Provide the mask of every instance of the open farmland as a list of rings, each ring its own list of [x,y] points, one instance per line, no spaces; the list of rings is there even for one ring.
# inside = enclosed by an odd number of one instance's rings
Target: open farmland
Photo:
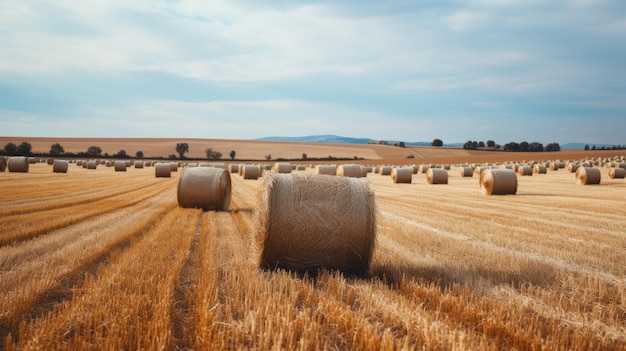
[[[411,184],[394,184],[389,177],[370,173],[366,179],[374,185],[377,210],[377,243],[369,275],[356,278],[326,271],[315,279],[284,272],[269,272],[258,269],[259,248],[255,246],[255,217],[262,180],[246,180],[233,173],[230,211],[220,212],[178,208],[176,201],[176,188],[181,169],[169,178],[155,178],[153,167],[118,172],[102,165],[93,171],[71,164],[67,174],[54,174],[48,164],[32,164],[29,173],[0,173],[0,333],[3,349],[295,349],[304,350],[349,349],[373,350],[412,349],[446,350],[483,349],[513,349],[622,350],[626,348],[626,206],[626,180],[608,178],[608,168],[601,167],[601,185],[578,186],[573,174],[564,169],[533,176],[518,176],[517,195],[482,196],[478,186],[478,175],[465,179],[453,166],[446,185],[429,185],[424,174],[414,174]],[[312,168],[297,173],[314,173]]]

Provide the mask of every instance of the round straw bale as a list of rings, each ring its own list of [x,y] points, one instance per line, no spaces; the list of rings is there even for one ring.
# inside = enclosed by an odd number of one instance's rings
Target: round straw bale
[[[317,172],[315,173],[322,175],[336,175],[337,170],[337,166],[333,165],[318,165],[316,170]]]
[[[171,167],[169,163],[166,163],[160,162],[155,164],[155,176],[158,177],[171,177]]]
[[[4,172],[7,166],[7,159],[4,157],[0,156],[0,172]]]
[[[598,168],[590,167],[579,167],[576,173],[576,178],[577,184],[582,185],[591,185],[600,184],[601,178],[601,173]]]
[[[56,173],[67,173],[68,167],[69,167],[69,163],[67,161],[63,160],[54,160],[53,165],[53,172]]]
[[[619,168],[626,169],[626,163],[622,162],[615,162],[614,164],[614,168]]]
[[[389,166],[381,166],[379,170],[379,174],[382,175],[391,175],[391,174],[393,167]]]
[[[192,163],[188,163],[188,167],[197,167],[200,165],[196,162],[190,162]]]
[[[529,166],[519,166],[517,170],[517,173],[522,176],[532,176],[533,174],[533,167]]]
[[[418,173],[422,173],[423,174],[427,172],[427,171],[430,167],[427,165],[423,164],[419,166],[419,170]]]
[[[362,170],[360,165],[356,164],[345,164],[337,166],[336,175],[338,176],[359,178],[364,177],[364,174]]]
[[[108,160],[105,162],[105,166],[108,167],[113,167],[114,163],[114,161],[110,160]]]
[[[543,165],[539,164],[535,164],[533,167],[533,173],[536,174],[546,174],[547,172],[547,168]]]
[[[98,164],[96,160],[91,160],[87,162],[87,167],[85,168],[92,170],[97,169],[97,166]]]
[[[419,170],[419,166],[415,165],[414,165],[410,166],[410,167],[412,171],[412,174],[417,174]]]
[[[144,168],[144,162],[142,161],[134,161],[134,166],[136,169],[140,169]]]
[[[76,163],[77,166],[82,166],[83,164],[83,160],[77,160]]]
[[[50,158],[49,157],[46,161],[48,165],[53,165],[54,163],[54,159]]]
[[[622,168],[610,168],[608,174],[610,179],[622,179],[626,177],[626,169]]]
[[[515,194],[517,191],[517,176],[514,171],[506,169],[486,169],[481,173],[479,183],[483,195],[500,195]]]
[[[124,172],[126,171],[127,165],[126,161],[121,160],[118,160],[114,161],[114,170],[117,172],[123,171]]]
[[[228,165],[228,167],[229,173],[234,174],[239,174],[239,164],[234,164],[232,163]]]
[[[170,162],[169,165],[170,165],[170,169],[172,172],[176,172],[178,171],[178,167],[179,167],[178,163],[174,162]]]
[[[226,169],[226,164],[224,163],[214,163],[212,166],[212,167],[217,168]]]
[[[471,167],[462,167],[460,170],[460,176],[463,177],[472,177],[474,172],[474,169]]]
[[[361,165],[361,169],[364,177],[366,177],[368,174],[373,172],[373,167],[371,166],[365,166]]]
[[[573,173],[575,173],[579,167],[579,165],[575,163],[569,163],[567,166],[567,168],[568,172]]]
[[[261,170],[259,166],[255,165],[242,165],[240,166],[241,172],[241,176],[245,179],[258,179],[261,173]]]
[[[426,181],[430,184],[448,184],[448,174],[447,170],[439,168],[430,168],[427,170],[426,177]]]
[[[321,177],[316,175],[298,174],[291,175],[281,174],[272,174],[266,181],[260,195],[260,205],[256,217],[257,239],[260,255],[260,267],[264,269],[283,269],[315,275],[321,268],[340,271],[349,274],[364,274],[369,270],[376,239],[376,215],[374,189],[366,179],[358,179],[346,177]]]
[[[288,163],[278,163],[278,162],[274,164],[272,168],[273,172],[278,173],[291,173],[291,172],[293,169],[292,165]]]
[[[391,178],[394,184],[395,183],[406,183],[410,184],[412,181],[412,176],[413,172],[411,167],[394,167],[391,172]]]
[[[177,194],[178,205],[183,208],[201,208],[205,210],[228,210],[231,199],[231,179],[229,170],[210,167],[197,167],[195,168],[188,168],[184,170],[180,177],[178,185]]]
[[[26,157],[22,156],[13,156],[15,157],[10,157],[8,160],[8,170],[9,172],[13,172],[28,173],[29,169],[29,163]]]
[[[559,163],[557,162],[551,162],[550,164],[549,162],[549,167],[548,167],[550,171],[558,171],[559,167]]]
[[[27,161],[29,164],[33,164],[37,163],[37,159],[36,159],[32,157],[28,158],[27,157]]]

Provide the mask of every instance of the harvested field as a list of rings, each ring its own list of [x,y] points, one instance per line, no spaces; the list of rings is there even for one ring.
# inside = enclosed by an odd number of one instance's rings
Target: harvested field
[[[559,171],[528,177],[519,177],[516,195],[482,196],[477,175],[462,178],[459,168],[451,168],[447,186],[430,186],[420,172],[411,184],[393,184],[387,176],[371,173],[365,177],[373,185],[377,210],[377,241],[369,273],[364,276],[347,276],[334,272],[323,272],[314,278],[283,271],[259,270],[259,250],[254,239],[257,198],[263,183],[233,174],[230,210],[217,212],[178,208],[176,192],[181,171],[171,173],[171,178],[156,178],[152,169],[130,168],[119,173],[109,166],[90,170],[71,165],[67,174],[52,173],[49,164],[30,164],[29,173],[0,173],[0,349],[169,349],[224,350],[228,349],[377,350],[408,349],[443,350],[561,349],[574,350],[626,350],[626,241],[625,216],[626,180],[608,178],[609,170],[603,166],[600,186],[577,186],[574,173]],[[316,173],[313,168],[292,173]]]

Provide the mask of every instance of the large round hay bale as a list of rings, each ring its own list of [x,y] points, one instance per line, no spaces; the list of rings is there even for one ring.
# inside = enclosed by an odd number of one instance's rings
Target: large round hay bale
[[[547,169],[546,166],[539,164],[534,164],[532,170],[534,174],[545,174],[547,173]]]
[[[171,177],[171,167],[169,163],[167,163],[159,162],[155,164],[155,177]]]
[[[474,169],[471,167],[461,167],[460,170],[460,176],[463,177],[472,177],[474,172]]]
[[[292,175],[280,174],[272,174],[264,183],[256,218],[257,240],[261,254],[259,263],[262,269],[283,269],[315,275],[321,267],[350,274],[365,274],[369,268],[375,244],[376,228],[376,215],[374,189],[367,180],[347,177],[321,177],[316,175],[296,174]]]
[[[278,162],[274,164],[272,168],[272,171],[276,173],[286,173],[284,174],[290,173],[293,169],[292,165],[288,163],[278,163]]]
[[[514,171],[507,169],[486,169],[481,173],[479,183],[483,195],[499,195],[516,194],[517,188],[517,176]]]
[[[601,173],[598,168],[588,167],[579,167],[576,173],[576,178],[577,184],[582,185],[593,185],[600,184],[601,178]]]
[[[624,168],[610,168],[608,174],[610,179],[622,179],[626,177],[626,169]]]
[[[426,173],[426,181],[430,184],[448,184],[448,174],[447,170],[439,168],[429,168]]]
[[[332,165],[318,165],[316,168],[316,173],[322,175],[336,175],[337,167],[338,166]]]
[[[53,172],[56,173],[67,173],[67,172],[69,165],[68,161],[62,160],[54,160],[53,165]]]
[[[95,160],[91,160],[86,163],[87,164],[86,168],[90,170],[94,170],[97,169],[98,162]]]
[[[533,174],[533,167],[525,165],[523,166],[519,165],[517,169],[517,173],[522,176],[532,176]]]
[[[339,165],[336,170],[336,175],[338,176],[359,178],[364,177],[364,174],[362,169],[360,165],[356,164],[342,164],[344,165]]]
[[[261,173],[261,169],[259,166],[255,165],[240,165],[241,172],[241,176],[245,179],[258,179]]]
[[[134,162],[134,166],[136,169],[140,169],[144,168],[144,162],[142,161],[137,160],[135,161]]]
[[[231,179],[229,170],[210,167],[198,167],[194,168],[188,168],[184,170],[180,177],[178,185],[177,194],[178,205],[183,208],[201,208],[205,210],[226,210],[229,208],[231,199]]]
[[[394,184],[395,183],[408,183],[408,184],[412,183],[412,176],[413,172],[411,167],[394,167],[391,172],[391,178]]]
[[[127,166],[127,165],[126,161],[122,160],[117,160],[115,161],[114,162],[114,170],[117,172],[122,172],[120,171],[126,172]]]
[[[391,174],[393,167],[389,166],[381,166],[379,169],[379,173],[380,175],[384,175],[386,176],[391,175]]]
[[[4,172],[7,166],[7,159],[4,157],[0,156],[0,172]]]
[[[28,173],[29,169],[29,162],[27,158],[23,156],[15,156],[13,157],[9,157],[7,167],[9,172],[11,172]]]

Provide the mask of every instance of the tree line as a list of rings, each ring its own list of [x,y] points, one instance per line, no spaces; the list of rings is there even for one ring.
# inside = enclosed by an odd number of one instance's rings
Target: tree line
[[[524,141],[519,143],[515,142],[511,142],[504,144],[504,146],[497,144],[492,140],[488,140],[486,143],[482,141],[470,141],[472,140],[466,142],[463,146],[464,149],[472,150],[476,150],[482,148],[489,148],[495,150],[501,150],[509,152],[544,152],[560,151],[561,149],[559,143],[550,143],[545,146],[541,143],[537,142],[531,142],[531,143]]]

